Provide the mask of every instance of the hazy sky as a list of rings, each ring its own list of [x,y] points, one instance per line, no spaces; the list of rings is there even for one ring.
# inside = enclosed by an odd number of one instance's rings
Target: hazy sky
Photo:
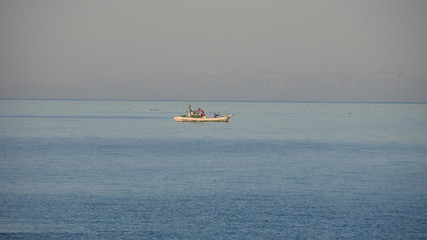
[[[114,99],[185,99],[340,101],[427,101],[427,0],[296,0],[292,1],[246,0],[172,0],[168,1],[128,0],[112,1],[102,0],[0,0],[0,98],[91,98]]]

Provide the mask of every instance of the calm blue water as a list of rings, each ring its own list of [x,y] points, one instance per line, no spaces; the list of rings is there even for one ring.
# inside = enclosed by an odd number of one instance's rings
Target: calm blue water
[[[222,111],[225,105],[234,116],[229,123],[175,123],[172,117],[184,113],[189,102],[165,101],[0,100],[0,239],[427,239],[427,104],[355,104],[264,102],[191,102],[194,107],[203,107],[207,112]]]

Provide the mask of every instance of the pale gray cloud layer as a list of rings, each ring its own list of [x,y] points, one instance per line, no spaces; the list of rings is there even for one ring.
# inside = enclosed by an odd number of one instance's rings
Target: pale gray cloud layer
[[[427,101],[427,43],[427,1],[365,0],[356,1],[338,0],[305,0],[285,1],[221,0],[211,1],[189,0],[170,1],[44,0],[1,0],[0,5],[0,97],[53,98],[196,99],[294,100],[373,101]],[[395,77],[403,72],[405,76]],[[382,71],[388,72],[380,77]]]

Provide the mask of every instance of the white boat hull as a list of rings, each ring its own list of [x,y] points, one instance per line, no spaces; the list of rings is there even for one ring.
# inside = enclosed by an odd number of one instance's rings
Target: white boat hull
[[[174,120],[177,122],[228,122],[229,118],[230,118],[233,116],[231,115],[232,114],[221,117],[211,118],[203,117],[199,118],[195,117],[186,117],[178,116],[174,117]]]

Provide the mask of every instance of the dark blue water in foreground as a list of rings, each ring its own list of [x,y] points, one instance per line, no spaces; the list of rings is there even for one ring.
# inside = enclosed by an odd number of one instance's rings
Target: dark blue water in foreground
[[[207,112],[222,111],[225,105],[235,116],[227,123],[174,123],[172,116],[184,113],[188,102],[146,101],[48,101],[0,100],[0,239],[427,239],[427,104],[355,104],[263,102],[209,102],[193,103],[194,107],[204,107]]]

